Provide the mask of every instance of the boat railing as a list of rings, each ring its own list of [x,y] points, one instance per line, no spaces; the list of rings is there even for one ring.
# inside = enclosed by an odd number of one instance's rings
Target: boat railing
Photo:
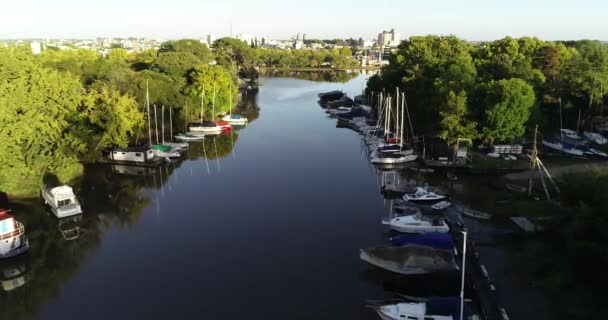
[[[22,223],[18,221],[14,221],[15,230],[11,232],[4,234],[0,235],[0,240],[3,240],[19,236],[25,233],[25,229],[23,224]]]

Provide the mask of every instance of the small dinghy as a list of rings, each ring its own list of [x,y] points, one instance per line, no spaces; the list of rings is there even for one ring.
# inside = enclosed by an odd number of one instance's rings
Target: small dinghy
[[[458,269],[452,252],[443,250],[439,250],[424,246],[410,245],[405,246],[379,246],[361,249],[360,254],[361,259],[375,266],[395,273],[407,275],[420,274],[425,274],[437,272],[450,272]]]
[[[488,220],[492,218],[492,215],[484,212],[471,209],[464,208],[460,208],[460,212],[464,215],[474,218],[484,220]]]
[[[436,232],[445,233],[449,232],[449,227],[443,219],[436,217],[427,217],[421,214],[417,214],[413,215],[400,216],[387,220],[383,220],[382,224],[390,226],[390,228],[396,231],[406,233],[417,233]]]
[[[432,205],[431,208],[434,210],[443,210],[451,206],[453,204],[447,201],[442,201]]]
[[[430,247],[434,249],[440,250],[453,251],[455,246],[453,238],[450,234],[434,232],[430,232],[428,233],[412,235],[401,235],[390,239],[391,243],[396,246],[416,245]]]
[[[409,201],[415,203],[423,203],[436,202],[441,201],[447,198],[447,196],[435,194],[435,193],[427,191],[427,190],[421,187],[417,187],[415,192],[411,193],[406,193],[403,197],[404,200]]]

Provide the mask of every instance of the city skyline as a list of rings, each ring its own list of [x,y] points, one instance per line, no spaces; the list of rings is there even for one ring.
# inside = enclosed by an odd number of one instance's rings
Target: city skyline
[[[86,5],[76,0],[59,0],[52,2],[37,0],[27,0],[4,4],[6,12],[11,12],[0,21],[0,39],[39,38],[71,38],[80,39],[102,37],[124,38],[136,37],[172,39],[183,38],[199,38],[209,33],[221,37],[244,33],[279,39],[287,39],[297,33],[306,33],[309,38],[354,38],[375,39],[380,31],[393,29],[398,30],[404,40],[413,35],[435,34],[440,35],[452,34],[467,40],[476,41],[492,40],[509,36],[517,37],[531,36],[549,40],[608,39],[608,24],[603,20],[602,13],[607,11],[608,4],[595,0],[580,1],[575,3],[563,0],[552,1],[542,0],[532,2],[520,0],[500,3],[477,0],[454,2],[443,0],[421,3],[407,1],[396,3],[385,0],[376,1],[372,4],[341,0],[329,3],[318,0],[310,0],[303,7],[275,0],[260,1],[255,3],[234,0],[220,3],[206,3],[194,0],[175,0],[169,5],[158,2],[135,0],[130,2],[111,0]]]

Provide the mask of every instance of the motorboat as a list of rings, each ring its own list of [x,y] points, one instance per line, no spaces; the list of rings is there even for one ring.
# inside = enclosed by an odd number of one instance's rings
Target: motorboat
[[[453,204],[447,201],[441,201],[432,205],[431,206],[432,209],[434,210],[438,210],[438,211],[446,209],[452,205]]]
[[[222,132],[222,128],[215,123],[210,121],[203,121],[200,123],[194,123],[190,124],[189,129],[189,130],[193,132],[207,134],[211,135],[215,134],[218,135]]]
[[[460,307],[458,298],[433,298],[426,301],[397,301],[373,302],[368,306],[376,311],[382,320],[458,320]]]
[[[449,227],[444,220],[438,217],[428,217],[418,213],[418,214],[394,217],[390,219],[383,219],[381,224],[388,225],[392,229],[399,232],[408,233],[419,233],[434,232],[445,233],[449,232]]]
[[[248,119],[245,117],[240,115],[236,115],[228,114],[223,117],[222,120],[227,122],[232,125],[244,125],[248,123]]]
[[[607,139],[602,135],[599,133],[593,132],[589,132],[585,131],[583,134],[586,139],[596,144],[602,145],[608,143],[608,139]]]
[[[453,252],[444,250],[439,250],[426,246],[413,245],[397,246],[387,245],[389,246],[376,246],[360,250],[360,259],[372,265],[396,273],[406,275],[426,274],[437,272],[448,272],[458,270],[455,260]]]
[[[83,212],[79,202],[70,186],[64,185],[55,187],[45,186],[41,191],[41,195],[46,205],[50,207],[52,211],[57,218],[64,218],[80,214]]]
[[[600,150],[592,148],[589,148],[588,151],[593,155],[605,158],[608,157],[608,154]]]
[[[415,192],[411,193],[406,193],[403,197],[404,200],[415,203],[422,203],[435,202],[442,201],[448,197],[444,195],[440,195],[429,191],[421,187],[417,187]]]
[[[418,154],[413,154],[408,151],[403,152],[385,153],[374,151],[371,156],[371,162],[375,164],[395,164],[406,163],[414,161],[418,158]]]
[[[396,246],[413,245],[427,246],[435,249],[442,250],[453,251],[455,246],[454,241],[451,235],[446,233],[432,232],[427,233],[411,235],[401,235],[394,237],[390,239],[391,243]]]
[[[6,209],[0,209],[0,258],[9,258],[25,252],[29,249],[29,242],[25,234],[25,229],[23,224],[15,219]]]

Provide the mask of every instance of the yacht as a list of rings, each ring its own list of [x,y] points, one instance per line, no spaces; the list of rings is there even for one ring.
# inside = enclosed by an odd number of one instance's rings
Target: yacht
[[[53,187],[46,186],[40,191],[45,204],[49,206],[54,214],[58,218],[63,218],[80,214],[83,212],[79,202],[70,186],[65,185]]]
[[[411,193],[406,193],[403,197],[404,200],[415,203],[423,203],[436,202],[441,201],[447,198],[447,196],[434,193],[427,190],[421,187],[417,187],[415,192]]]
[[[385,304],[370,306],[372,308],[377,312],[381,319],[386,320],[453,320],[457,319],[450,315],[443,315],[433,314],[429,309],[426,302],[405,302],[391,303]]]
[[[190,124],[189,129],[191,131],[197,133],[207,134],[211,135],[215,134],[218,135],[222,132],[222,128],[215,123],[210,121],[203,121],[200,123],[194,123]]]
[[[29,242],[25,234],[25,229],[23,224],[15,219],[6,209],[0,209],[0,258],[9,258],[20,254],[27,251],[29,248]]]
[[[226,115],[221,119],[233,125],[245,125],[248,123],[248,119],[245,117],[240,115],[236,115],[228,114],[230,115]]]
[[[392,229],[399,232],[408,233],[423,233],[432,232],[445,233],[449,232],[449,227],[444,220],[438,217],[428,217],[418,213],[413,215],[398,216],[391,219],[383,220],[382,223],[389,226]]]

